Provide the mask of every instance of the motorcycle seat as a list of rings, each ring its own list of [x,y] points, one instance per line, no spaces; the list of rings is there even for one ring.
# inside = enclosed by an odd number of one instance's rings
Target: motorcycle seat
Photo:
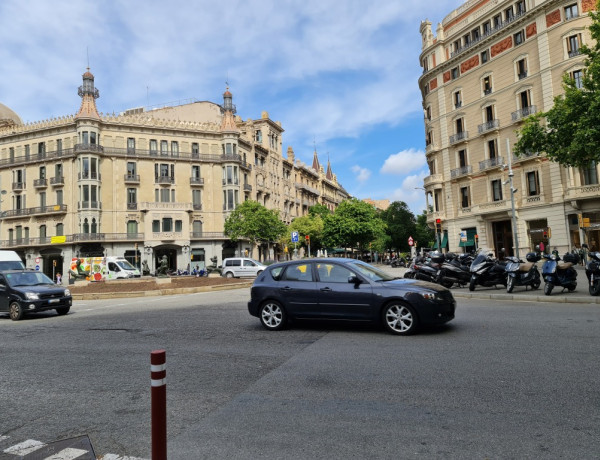
[[[557,263],[557,269],[560,270],[565,270],[572,267],[573,265],[573,263],[569,262],[562,262],[562,261]]]
[[[530,262],[526,262],[519,265],[519,271],[522,272],[527,272],[531,270],[534,264],[535,263]]]

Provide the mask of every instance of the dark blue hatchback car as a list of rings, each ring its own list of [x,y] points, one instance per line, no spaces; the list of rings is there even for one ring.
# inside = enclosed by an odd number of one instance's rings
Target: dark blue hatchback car
[[[393,334],[406,335],[414,333],[420,325],[432,325],[446,323],[454,318],[456,303],[450,290],[436,284],[408,279],[398,279],[368,264],[354,259],[334,258],[318,258],[285,262],[272,265],[256,278],[251,289],[251,298],[248,304],[249,314],[259,318],[264,327],[270,330],[279,330],[285,327],[290,319],[344,320],[382,323],[387,330]]]

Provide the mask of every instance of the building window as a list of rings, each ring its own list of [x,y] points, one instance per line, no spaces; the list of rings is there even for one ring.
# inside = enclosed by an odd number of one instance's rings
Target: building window
[[[459,68],[457,67],[451,69],[451,78],[453,79],[457,79],[459,76]]]
[[[471,36],[470,34],[466,34],[463,38],[463,45],[464,47],[468,47],[470,45],[471,41]]]
[[[262,131],[260,130],[256,130],[255,133],[255,141],[259,143],[262,143]]]
[[[527,60],[524,58],[517,61],[516,66],[517,75],[519,80],[523,79],[527,77]]]
[[[486,123],[492,122],[494,119],[494,106],[492,105],[488,105],[490,106],[485,107],[484,112],[485,110],[485,119]]]
[[[483,23],[482,27],[483,31],[483,35],[484,37],[491,33],[491,22],[489,21],[487,21]]]
[[[56,204],[58,205],[62,205],[64,204],[63,197],[63,190],[57,190],[56,193]]]
[[[137,203],[137,189],[135,188],[128,188],[127,191],[127,206],[132,205]]]
[[[570,77],[574,80],[576,88],[580,88],[579,89],[583,88],[583,72],[580,68],[580,70],[577,70],[570,73]]]
[[[432,117],[431,114],[431,106],[428,105],[425,112],[427,120],[429,120],[430,121]]]
[[[40,192],[39,196],[40,200],[40,207],[42,210],[43,211],[45,209],[46,205],[46,192]]]
[[[492,197],[493,201],[501,201],[502,199],[502,188],[501,180],[494,180],[491,182],[492,190]]]
[[[426,146],[428,146],[432,145],[433,141],[433,132],[432,130],[428,130],[427,132],[426,141]]]
[[[138,233],[138,222],[134,220],[129,220],[127,223],[127,234],[130,235],[134,235]]]
[[[462,98],[461,91],[455,91],[453,95],[455,109],[458,108],[460,108],[462,105]]]
[[[183,230],[183,225],[182,220],[176,220],[175,223],[175,232],[181,233]]]
[[[580,53],[581,38],[581,34],[576,34],[570,36],[566,38],[568,57],[574,57],[579,55]]]
[[[524,41],[524,32],[521,30],[513,35],[514,41],[515,46],[522,44]]]
[[[538,172],[536,171],[532,171],[527,173],[527,178],[528,196],[536,196],[540,194],[539,185],[539,181]]]
[[[199,155],[199,144],[197,143],[192,143],[191,147],[191,151],[192,155],[196,156]]]
[[[517,15],[518,17],[526,12],[526,7],[525,0],[520,0],[515,4]]]
[[[58,223],[56,226],[56,236],[64,236],[64,227],[62,223]]]
[[[46,168],[45,166],[41,166],[39,169],[39,179],[46,179]]]
[[[463,132],[464,131],[464,127],[463,120],[464,119],[460,118],[456,120],[456,134],[459,134]]]
[[[57,153],[62,153],[63,148],[63,144],[62,139],[59,139],[55,142],[57,142],[56,147]]]
[[[200,166],[198,165],[192,165],[192,172],[191,170],[192,178],[194,179],[198,179],[201,177],[200,174]]]
[[[238,168],[237,166],[233,166],[229,165],[223,167],[223,185],[239,185]]]
[[[176,141],[172,141],[171,144],[171,152],[172,156],[178,156],[179,154],[179,149],[178,142]]]
[[[196,220],[194,220],[192,224],[192,231],[194,236],[198,237],[202,235],[202,221]]]
[[[513,18],[514,20],[514,11],[512,6],[505,10],[505,20],[507,21],[511,21]]]
[[[160,232],[160,221],[158,220],[153,220],[152,223],[152,232],[156,233]]]
[[[576,18],[579,16],[577,3],[575,3],[565,7],[564,10],[565,20],[568,20]]]
[[[89,223],[87,218],[85,218],[82,227],[82,233],[87,234],[89,234]]]
[[[499,28],[502,24],[502,16],[501,14],[497,14],[497,15],[493,17],[493,25],[494,29]]]
[[[173,230],[173,219],[171,218],[163,218],[162,221],[162,231],[165,232],[172,232]]]
[[[234,210],[239,201],[239,191],[237,190],[224,190],[223,192],[224,206],[224,210]]]
[[[582,185],[598,185],[598,180],[597,165],[595,161],[592,161],[589,166],[590,167],[585,168],[581,168]]]
[[[135,138],[128,138],[127,141],[127,152],[130,153],[135,153]]]
[[[168,156],[168,143],[166,140],[162,140],[161,143],[161,155],[164,156]]]
[[[461,207],[464,208],[469,208],[470,206],[470,200],[469,187],[461,187],[460,191],[461,199]]]
[[[498,140],[494,139],[493,140],[489,140],[487,143],[488,147],[488,155],[489,159],[495,159],[497,156],[497,141]]]
[[[136,175],[136,163],[134,162],[128,162],[127,165],[127,176],[130,178],[134,178]]]
[[[152,155],[156,155],[158,152],[158,147],[157,140],[153,139],[151,139],[150,142],[150,154]]]
[[[489,54],[488,50],[485,50],[481,52],[481,60],[482,64],[487,63],[489,59]]]
[[[47,229],[46,225],[41,225],[39,228],[39,235],[41,241],[47,237]]]
[[[465,149],[463,149],[458,151],[458,155],[459,165],[460,168],[463,168],[467,166],[467,153]]]
[[[194,207],[200,206],[201,207],[202,200],[201,199],[201,190],[192,190],[192,202]]]
[[[471,38],[473,42],[475,42],[479,40],[480,36],[480,29],[478,28],[471,30]]]
[[[521,106],[521,110],[525,110],[531,106],[530,94],[530,90],[527,90],[520,93],[519,96]]]
[[[483,89],[484,95],[487,95],[491,93],[492,91],[492,80],[491,75],[487,75],[489,76],[484,77],[483,82]]]

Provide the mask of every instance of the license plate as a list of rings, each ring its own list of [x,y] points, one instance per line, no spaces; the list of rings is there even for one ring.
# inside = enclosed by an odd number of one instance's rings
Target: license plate
[[[49,302],[50,304],[59,303],[60,299],[50,299]]]

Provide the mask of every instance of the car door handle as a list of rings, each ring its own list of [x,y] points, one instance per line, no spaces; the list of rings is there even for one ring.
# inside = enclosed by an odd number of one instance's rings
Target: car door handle
[[[293,289],[293,288],[289,286],[284,286],[286,287],[282,287],[281,290],[284,291],[289,291]]]
[[[319,290],[324,291],[328,292],[333,290],[329,287],[324,287]]]

